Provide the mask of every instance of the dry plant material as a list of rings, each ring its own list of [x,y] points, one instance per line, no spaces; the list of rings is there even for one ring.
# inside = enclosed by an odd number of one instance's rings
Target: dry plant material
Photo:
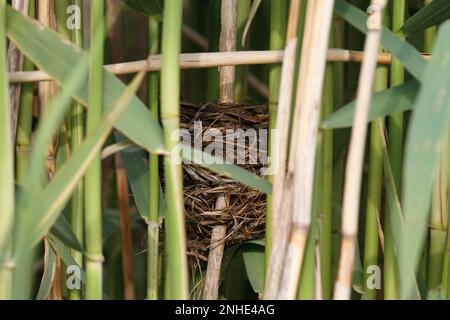
[[[218,298],[220,279],[220,274],[222,262],[223,253],[224,249],[224,239],[226,234],[226,230],[225,226],[217,226],[213,228],[211,239],[211,248],[209,252],[207,268],[206,275],[204,282],[203,297],[204,300],[215,300]],[[217,205],[217,207],[221,207],[221,205]]]
[[[286,181],[284,190],[292,195],[292,201],[286,204],[286,210],[292,212],[292,221],[288,230],[289,238],[285,254],[285,258],[279,286],[279,290],[276,297],[280,299],[292,299],[296,297],[308,233],[311,220],[314,168],[318,132],[319,126],[321,98],[326,62],[326,56],[334,2],[329,0],[318,0],[313,2],[309,1],[307,5],[307,14],[299,73],[296,106],[288,168],[288,177]]]
[[[266,202],[264,194],[234,181],[228,177],[216,174],[199,165],[185,163],[183,167],[184,173],[184,187],[188,254],[192,257],[196,257],[204,260],[205,255],[210,246],[210,241],[213,228],[221,225],[226,226],[227,233],[224,240],[225,248],[237,243],[260,238],[264,235]],[[203,134],[202,145],[203,151],[215,137],[208,132],[219,132],[224,141],[235,139],[235,130],[257,129],[268,129],[268,116],[262,112],[265,108],[261,106],[233,105],[228,104],[224,105],[211,103],[199,107],[195,105],[183,104],[181,110],[181,128],[189,131],[192,142],[195,138],[194,131],[198,134],[196,121],[201,121]],[[249,171],[256,174],[261,174],[264,169],[262,163],[250,164],[251,153],[249,144],[242,146],[245,164],[239,165]],[[216,208],[217,198],[226,194],[227,207],[222,209]],[[233,163],[237,163],[238,155],[235,148]]]
[[[283,254],[286,246],[288,235],[285,231],[288,227],[290,219],[289,212],[281,210],[282,202],[285,198],[282,193],[285,179],[288,150],[290,115],[293,91],[295,62],[297,45],[297,29],[300,6],[300,0],[292,0],[290,8],[290,12],[287,30],[285,54],[283,61],[279,100],[277,111],[276,126],[278,133],[275,137],[275,151],[271,153],[273,157],[273,192],[272,196],[273,206],[273,217],[274,223],[272,229],[272,247],[269,260],[269,266],[265,288],[265,299],[275,299],[283,261]]]
[[[350,299],[352,284],[352,275],[358,224],[358,217],[361,185],[365,145],[367,133],[367,123],[373,86],[375,70],[377,61],[377,55],[381,38],[382,14],[387,2],[386,0],[372,0],[372,11],[368,21],[368,30],[364,50],[365,54],[361,70],[356,103],[356,108],[351,135],[345,177],[342,217],[342,229],[341,252],[337,279],[335,284],[334,293],[334,299]]]
[[[12,141],[14,145],[16,136],[17,121],[19,102],[20,96],[21,86],[16,84],[11,84],[9,88],[9,105],[11,117],[11,121]],[[21,71],[23,66],[23,62],[24,58],[23,55],[15,45],[10,41],[7,53],[7,57],[8,71],[13,72]],[[29,7],[29,0],[12,0],[12,7],[24,15],[28,15]]]
[[[133,274],[133,261],[132,238],[129,215],[129,205],[128,182],[127,176],[120,153],[116,153],[115,157],[116,173],[117,188],[120,217],[120,230],[122,245],[122,261],[124,284],[124,298],[127,300],[135,300],[135,294]]]
[[[283,50],[279,51],[244,51],[219,53],[215,52],[195,53],[185,53],[180,55],[180,69],[198,69],[215,67],[243,65],[258,65],[282,63],[285,54]],[[106,70],[115,75],[119,75],[136,73],[144,69],[149,72],[157,71],[161,70],[161,55],[151,55],[148,60],[143,60],[105,65]],[[21,72],[9,72],[9,83],[24,83],[46,81],[53,80],[45,71],[23,71]],[[341,49],[328,49],[327,58],[327,62],[362,62],[363,58],[363,52]],[[389,53],[379,53],[376,60],[380,64],[391,64],[393,56]],[[427,60],[431,59],[431,54],[423,54],[422,57]],[[256,80],[255,84],[261,86]]]

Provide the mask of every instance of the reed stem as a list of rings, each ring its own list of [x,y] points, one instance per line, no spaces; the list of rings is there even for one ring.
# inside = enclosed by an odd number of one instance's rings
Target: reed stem
[[[288,16],[287,18],[288,1],[284,0],[280,0],[278,1],[272,1],[270,5],[271,16],[270,17],[270,50],[282,50],[285,46],[285,42]],[[271,65],[269,72],[269,133],[272,129],[276,129],[277,119],[277,111],[280,89],[282,66],[280,65]],[[265,256],[266,270],[268,269],[269,257],[270,257],[272,234],[272,196],[268,195],[266,204],[267,206],[266,211]],[[272,152],[271,143],[269,143],[269,150],[270,158],[274,160],[274,156]],[[269,175],[269,181],[273,183],[273,176]]]
[[[378,10],[373,12],[368,23],[369,29],[367,33],[365,44],[365,58],[362,65],[356,103],[356,110],[354,118],[347,164],[346,169],[346,179],[344,189],[344,193],[342,217],[342,229],[341,252],[339,263],[338,276],[335,284],[334,293],[334,299],[350,299],[352,284],[352,275],[355,250],[357,238],[359,205],[364,157],[365,143],[367,132],[367,122],[370,106],[370,102],[373,86],[376,67],[376,57],[378,53],[381,37],[382,17],[387,1],[372,0],[371,4],[375,5]]]
[[[208,4],[209,6],[208,32],[208,36],[209,52],[219,52],[220,27],[221,7],[221,0],[209,0]],[[209,68],[207,77],[208,81],[207,86],[207,95],[208,101],[217,101],[219,96],[219,76],[216,68]]]
[[[331,299],[332,293],[332,279],[331,275],[332,265],[332,215],[333,193],[333,130],[329,129],[325,129],[320,132],[322,143],[322,150],[321,154],[322,158],[321,164],[322,176],[321,198],[321,209],[319,212],[319,242],[320,254],[321,276],[323,298],[327,300]],[[328,63],[326,69],[324,88],[325,94],[322,109],[322,118],[329,116],[333,111],[334,102],[335,98],[334,93],[334,73],[335,65]],[[330,38],[330,45],[333,45],[334,37],[332,32]]]
[[[83,223],[84,219],[84,179],[81,179],[78,184],[73,194],[71,201],[71,223],[72,229],[80,244],[83,245],[84,241]],[[74,100],[71,112],[71,131],[70,136],[71,138],[70,145],[73,154],[77,150],[83,141],[84,137],[85,117],[85,113],[83,105],[77,101]],[[83,48],[84,38],[82,28],[73,30],[72,35],[72,40],[78,47]],[[69,300],[80,300],[82,297],[82,290],[78,290],[74,289],[69,291]],[[71,253],[77,263],[81,266],[83,265],[83,253],[76,250],[71,250]],[[75,0],[73,3],[81,9],[81,14],[83,6],[82,0]]]
[[[147,300],[158,300],[158,287],[159,289],[158,276],[159,238],[159,166],[158,155],[150,154],[149,157],[149,201],[148,224],[148,248],[147,281]],[[158,73],[152,72],[148,76],[149,103],[149,107],[153,116],[157,120],[159,117],[159,103],[158,99],[159,77]],[[151,56],[158,53],[159,49],[159,22],[153,18],[149,18],[149,51]]]
[[[14,190],[14,161],[13,146],[11,136],[11,124],[10,111],[9,107],[6,56],[6,0],[0,0],[0,145],[2,150],[0,153],[0,246],[0,299],[12,299],[12,278],[13,270],[9,260],[11,255],[9,242],[12,232],[14,217],[14,199],[15,195]]]
[[[86,245],[87,254],[86,257],[86,299],[91,300],[98,300],[102,299],[103,290],[102,267],[103,262],[102,243],[102,231],[101,178],[101,161],[100,154],[98,154],[87,171],[85,177],[85,219]],[[95,1],[91,3],[90,58],[89,93],[89,107],[87,113],[87,134],[89,135],[96,127],[100,122],[102,113],[103,91],[103,75],[104,33],[104,1]]]
[[[398,268],[394,245],[392,225],[390,217],[393,213],[396,195],[387,192],[386,199],[386,205],[384,239],[384,297],[389,300],[398,298]],[[403,154],[403,128],[404,124],[403,113],[394,113],[389,118],[389,156],[396,190],[401,194],[401,178]],[[406,6],[405,0],[401,0],[393,2],[393,11],[392,28],[395,33],[403,24],[405,20]],[[405,73],[404,69],[399,60],[393,58],[391,69],[391,86],[396,86],[404,83]],[[404,38],[402,34],[397,35]]]
[[[165,2],[163,19],[162,54],[163,59],[161,73],[161,114],[164,130],[164,142],[167,150],[173,150],[179,145],[180,109],[180,80],[179,57],[181,48],[182,0],[170,0]],[[164,169],[166,185],[167,201],[166,233],[167,241],[169,286],[170,290],[169,295],[170,299],[188,299],[188,273],[186,251],[185,220],[184,214],[183,187],[181,161],[176,154],[164,157]]]
[[[249,43],[248,38],[245,44],[242,43],[242,38],[248,17],[250,12],[251,1],[247,0],[240,0],[238,3],[237,28],[237,51],[247,50]],[[236,78],[234,90],[235,96],[235,101],[239,103],[244,102],[247,96],[248,86],[247,88],[248,80],[248,66],[243,65],[236,67]]]
[[[16,180],[21,181],[24,176],[29,156],[30,146],[31,142],[33,110],[34,94],[34,84],[29,83],[27,84],[23,84],[21,88],[20,103],[18,113],[16,148],[16,164],[15,168],[16,172]],[[30,71],[34,70],[34,65],[26,56],[24,59],[23,71]],[[35,10],[35,4],[32,0],[29,7],[29,16],[34,18]]]

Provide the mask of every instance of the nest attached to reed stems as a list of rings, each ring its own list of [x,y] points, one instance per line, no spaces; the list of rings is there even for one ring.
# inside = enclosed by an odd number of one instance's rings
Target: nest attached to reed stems
[[[199,165],[184,163],[183,167],[184,181],[184,199],[187,228],[188,254],[205,261],[209,250],[212,227],[219,225],[225,225],[227,229],[225,243],[226,247],[253,239],[261,238],[264,234],[266,201],[265,195],[255,190],[222,175],[217,174]],[[194,130],[197,135],[199,130],[197,125],[197,132],[194,128],[196,122],[201,121],[203,135],[202,144],[202,150],[212,142],[208,137],[208,129],[213,128],[220,131],[225,142],[230,129],[252,129],[256,130],[268,128],[268,116],[262,112],[265,108],[261,106],[235,105],[211,103],[200,106],[183,104],[181,108],[181,128],[189,131],[192,141],[194,141]],[[257,164],[250,164],[249,158],[251,154],[249,142],[243,145],[245,163],[239,166],[259,176],[264,168],[258,158]],[[227,204],[226,209],[216,209],[216,202],[219,196],[225,196]],[[237,150],[235,149],[233,158],[237,158]]]

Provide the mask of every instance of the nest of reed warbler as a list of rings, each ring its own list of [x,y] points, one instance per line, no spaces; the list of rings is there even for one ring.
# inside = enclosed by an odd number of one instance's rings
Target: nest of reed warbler
[[[225,240],[226,247],[247,241],[260,238],[264,235],[265,223],[266,198],[264,194],[224,176],[213,172],[199,165],[183,163],[184,187],[184,201],[186,216],[187,247],[189,255],[201,260],[207,260],[212,228],[218,225],[225,225],[227,230]],[[181,129],[189,132],[193,146],[194,134],[202,133],[201,144],[203,150],[215,140],[210,132],[220,133],[224,141],[231,139],[236,143],[235,137],[229,135],[236,135],[236,131],[252,129],[258,132],[257,138],[259,147],[260,130],[267,132],[268,126],[268,116],[262,112],[264,107],[247,105],[210,103],[201,106],[186,104],[181,105]],[[265,168],[259,158],[255,161],[251,148],[256,148],[255,144],[251,145],[246,139],[244,145],[241,144],[239,151],[240,158],[245,160],[243,164],[237,164],[238,148],[234,145],[233,163],[255,174],[261,175]],[[227,203],[225,210],[216,208],[216,202],[219,196],[224,196]],[[227,152],[224,145],[222,157]],[[265,151],[258,149],[258,155]],[[199,131],[199,121],[202,125]],[[254,161],[249,161],[251,156]]]

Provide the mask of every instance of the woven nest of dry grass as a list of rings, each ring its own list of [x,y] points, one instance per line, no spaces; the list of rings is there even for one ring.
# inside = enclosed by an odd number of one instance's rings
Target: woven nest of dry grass
[[[264,233],[266,200],[265,195],[257,191],[198,165],[192,164],[183,164],[184,178],[185,208],[186,214],[188,250],[189,255],[205,260],[209,249],[212,227],[224,224],[227,228],[225,243],[226,247],[238,243],[262,237]],[[256,130],[268,128],[268,116],[262,112],[266,110],[261,106],[235,105],[211,103],[199,106],[184,104],[181,109],[181,125],[182,129],[188,130],[194,141],[194,127],[195,121],[201,121],[204,137],[202,143],[203,150],[212,141],[208,141],[208,129],[214,128],[222,132],[225,141],[230,129],[240,129],[244,130],[252,128]],[[256,164],[250,164],[249,158],[251,153],[249,143],[245,143],[243,147],[245,160],[245,164],[239,166],[253,173],[260,174],[264,167],[259,160]],[[227,204],[226,209],[216,209],[216,202],[219,196],[225,196]],[[235,158],[237,153],[235,149]]]

